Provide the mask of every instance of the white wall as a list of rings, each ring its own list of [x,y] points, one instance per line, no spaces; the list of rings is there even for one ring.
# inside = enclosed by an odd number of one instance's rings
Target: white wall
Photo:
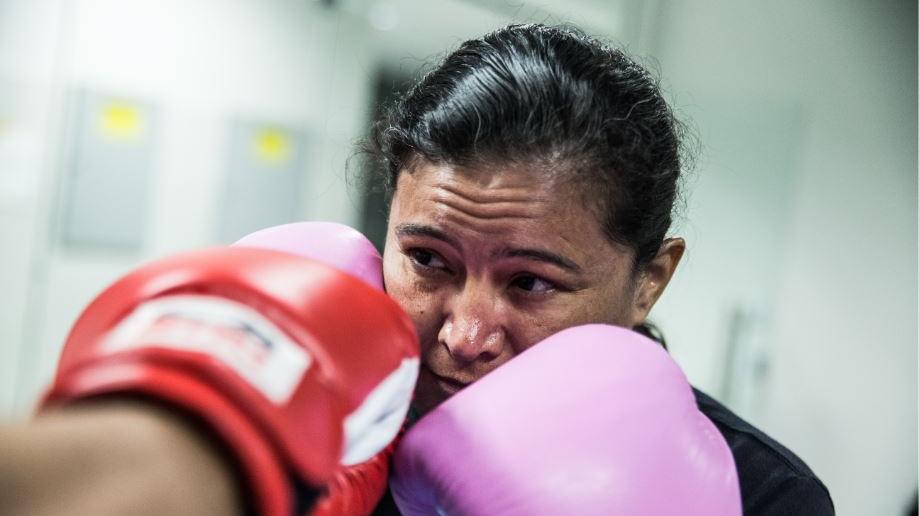
[[[30,137],[38,143],[18,154],[25,172],[10,170],[10,154],[0,154],[3,176],[2,228],[4,284],[2,333],[7,342],[24,344],[0,347],[4,386],[0,409],[6,414],[26,412],[48,380],[66,332],[84,305],[105,285],[141,260],[178,250],[215,244],[215,221],[225,158],[229,120],[242,116],[303,128],[307,135],[306,187],[303,192],[303,217],[353,222],[357,213],[341,178],[353,137],[363,128],[373,65],[368,62],[360,21],[312,2],[180,1],[121,2],[112,0],[37,2],[9,0],[0,3],[4,31],[0,69],[8,72],[15,106],[34,97],[32,86],[42,93],[34,112],[11,113],[14,124],[2,142]],[[116,253],[59,246],[57,237],[61,176],[65,165],[61,145],[68,120],[64,110],[66,95],[76,87],[141,99],[155,105],[157,122],[147,234],[140,252]],[[41,68],[35,79],[21,87],[26,67]],[[23,184],[25,175],[40,179]]]
[[[46,186],[43,177],[49,166],[49,156],[55,143],[53,122],[56,108],[52,84],[59,73],[57,65],[60,25],[60,4],[49,2],[0,2],[0,415],[8,414],[16,401],[17,388],[24,375],[19,366],[20,361],[35,348],[26,344],[25,322],[30,308],[36,304],[35,276],[43,267],[35,258],[36,237],[47,203],[46,196],[41,194],[42,187]]]
[[[694,379],[717,390],[716,364],[722,359],[724,336],[712,343],[710,327],[724,327],[724,303],[746,304],[759,311],[759,338],[765,341],[770,365],[756,403],[737,408],[803,457],[828,485],[841,516],[901,514],[917,483],[917,318],[916,3],[893,1],[672,2],[664,3],[652,48],[675,100],[694,116],[705,144],[688,216],[690,259],[684,277],[659,314],[674,343],[674,352]]]

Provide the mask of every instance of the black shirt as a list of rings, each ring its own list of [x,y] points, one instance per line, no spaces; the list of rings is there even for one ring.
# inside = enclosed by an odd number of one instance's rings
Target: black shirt
[[[834,507],[827,489],[805,463],[792,452],[759,430],[737,416],[721,404],[701,391],[693,389],[700,410],[715,424],[731,448],[738,471],[744,516],[826,516],[835,514]]]
[[[716,425],[731,449],[737,466],[741,492],[743,512],[744,516],[833,516],[835,512],[828,490],[804,462],[789,450],[759,430],[737,416],[717,401],[697,389],[693,389],[699,409]],[[400,514],[388,490],[373,514],[377,516],[388,516]]]

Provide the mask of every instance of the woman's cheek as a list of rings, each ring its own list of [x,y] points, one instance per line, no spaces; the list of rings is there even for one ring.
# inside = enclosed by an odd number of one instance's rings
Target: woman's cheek
[[[588,323],[609,322],[597,314],[601,312],[595,305],[601,304],[600,300],[576,295],[564,294],[546,302],[518,308],[510,319],[510,329],[514,335],[515,353],[519,353],[538,343],[552,335],[570,327]]]
[[[410,308],[406,310],[413,322],[417,331],[421,345],[423,349],[437,341],[437,337],[440,329],[440,318],[436,315],[440,313],[435,302],[436,298],[428,293],[419,292],[415,292],[416,298],[409,304]]]
[[[510,324],[509,332],[513,334],[514,352],[515,355],[524,351],[560,330],[564,327],[564,323],[557,323],[552,320],[551,316],[533,317],[529,313],[522,321]]]
[[[387,292],[406,313],[412,320],[422,346],[435,339],[439,328],[437,324],[437,296],[430,289],[422,288],[410,277],[400,275],[387,277]]]

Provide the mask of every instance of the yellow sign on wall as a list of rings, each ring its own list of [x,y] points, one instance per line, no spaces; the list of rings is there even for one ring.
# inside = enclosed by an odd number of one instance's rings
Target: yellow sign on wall
[[[268,164],[278,164],[286,162],[289,158],[291,153],[291,139],[287,133],[281,129],[271,127],[267,127],[254,132],[253,147],[256,157],[261,161]]]
[[[104,104],[101,108],[99,119],[99,126],[103,135],[108,139],[118,140],[123,139],[132,139],[137,137],[141,132],[143,128],[143,115],[141,111],[137,106],[127,102],[119,101],[111,101]]]

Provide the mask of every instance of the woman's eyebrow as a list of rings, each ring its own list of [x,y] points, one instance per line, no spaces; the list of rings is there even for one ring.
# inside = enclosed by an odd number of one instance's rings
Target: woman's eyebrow
[[[405,236],[423,236],[441,240],[455,247],[458,247],[456,240],[451,237],[442,231],[432,226],[414,223],[404,223],[396,226],[395,231],[396,235],[400,237]]]
[[[505,248],[492,255],[497,258],[525,258],[552,264],[574,273],[581,273],[582,269],[578,264],[571,260],[555,253],[541,249],[525,248]],[[395,232],[398,237],[409,236],[420,236],[434,238],[445,242],[455,247],[459,247],[456,240],[442,231],[432,226],[414,223],[405,223],[396,225]]]
[[[560,255],[547,251],[539,249],[519,248],[506,248],[495,254],[499,257],[510,258],[526,258],[538,261],[550,263],[574,273],[582,273],[582,268],[573,261]]]

